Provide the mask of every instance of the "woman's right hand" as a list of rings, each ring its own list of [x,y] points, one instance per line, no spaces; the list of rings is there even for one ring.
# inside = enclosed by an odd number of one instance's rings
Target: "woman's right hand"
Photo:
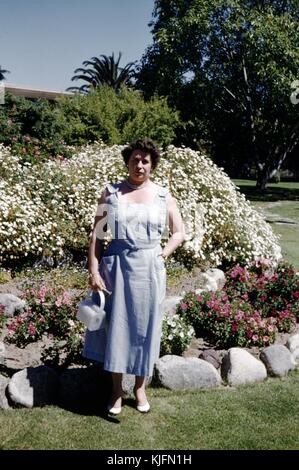
[[[89,284],[92,290],[96,291],[106,289],[106,287],[105,283],[103,279],[100,275],[99,273],[90,273],[89,276]]]

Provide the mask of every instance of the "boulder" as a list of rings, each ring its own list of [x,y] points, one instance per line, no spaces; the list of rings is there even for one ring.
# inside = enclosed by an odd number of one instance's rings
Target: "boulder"
[[[213,349],[209,349],[203,351],[199,358],[204,360],[208,362],[213,365],[216,369],[219,369],[221,365],[222,360],[219,352]]]
[[[6,395],[6,389],[9,382],[9,380],[8,378],[1,375],[0,376],[0,409],[8,409],[10,408]]]
[[[260,354],[261,359],[265,365],[269,375],[274,376],[281,377],[287,375],[289,371],[295,368],[294,361],[291,353],[288,348],[282,345],[272,345],[263,349]]]
[[[56,403],[57,399],[58,385],[58,377],[56,372],[52,369],[46,366],[39,366],[37,367],[28,367],[14,374],[10,380],[8,386],[8,392],[10,400],[16,405],[23,406],[29,408],[36,406],[42,406]]]
[[[297,349],[299,349],[299,333],[297,333],[289,337],[286,343],[286,346],[290,351],[292,353]]]
[[[18,297],[12,294],[5,293],[5,294],[1,293],[0,296],[0,302],[4,307],[4,312],[5,316],[10,317],[14,316],[18,311],[23,311],[26,305],[25,301],[22,300]]]
[[[266,379],[267,373],[265,365],[259,360],[254,357],[248,352],[240,348],[235,347],[228,350],[227,354],[223,358],[221,368],[221,374],[223,379],[231,386],[235,386],[253,383],[262,381]]]
[[[216,387],[221,384],[221,379],[219,374],[213,366],[204,360],[192,357],[188,358],[172,355],[166,355],[162,357],[155,363],[154,372],[155,381],[160,385],[171,390],[198,389]]]

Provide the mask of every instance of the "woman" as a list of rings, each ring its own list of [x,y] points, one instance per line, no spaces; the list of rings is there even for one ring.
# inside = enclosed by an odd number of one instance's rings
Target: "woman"
[[[159,357],[163,309],[166,287],[166,277],[165,260],[184,240],[184,227],[175,201],[166,188],[160,186],[151,181],[151,173],[156,167],[160,157],[159,151],[151,139],[139,139],[128,146],[121,152],[128,170],[128,178],[117,184],[108,184],[100,198],[89,250],[89,271],[91,288],[95,291],[105,289],[112,292],[106,299],[107,328],[93,332],[87,331],[84,348],[84,356],[104,363],[104,369],[112,373],[112,393],[107,411],[115,415],[121,413],[122,395],[122,373],[135,374],[135,385],[134,389],[137,411],[148,412],[150,408],[145,391],[145,378],[152,375],[154,363]],[[112,240],[103,254],[101,229],[107,221],[112,232]],[[165,232],[167,220],[171,235],[162,251],[160,243],[163,232]]]

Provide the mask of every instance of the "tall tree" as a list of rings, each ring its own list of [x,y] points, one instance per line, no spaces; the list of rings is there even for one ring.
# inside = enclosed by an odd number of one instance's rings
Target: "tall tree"
[[[299,106],[295,106],[290,99],[292,83],[299,78],[299,0],[190,0],[156,0],[151,24],[154,42],[146,51],[139,67],[137,85],[148,96],[154,93],[167,95],[172,105],[176,105],[184,118],[192,123],[192,140],[199,140],[204,137],[210,140],[212,153],[220,160],[219,154],[225,147],[244,163],[255,166],[258,174],[257,185],[260,189],[265,189],[268,180],[277,171],[299,142],[298,115]]]
[[[11,73],[7,70],[3,69],[1,65],[0,66],[0,81],[4,80],[5,78],[5,76],[7,73]]]
[[[131,83],[134,62],[129,62],[123,69],[119,65],[121,57],[121,52],[116,62],[114,58],[114,52],[111,56],[101,55],[99,59],[98,57],[93,57],[89,60],[83,62],[84,68],[77,68],[74,73],[75,73],[71,80],[73,81],[82,80],[88,82],[79,87],[69,87],[66,91],[77,91],[87,93],[92,89],[102,85],[106,84],[113,88],[116,92],[120,91],[121,85],[131,85]]]

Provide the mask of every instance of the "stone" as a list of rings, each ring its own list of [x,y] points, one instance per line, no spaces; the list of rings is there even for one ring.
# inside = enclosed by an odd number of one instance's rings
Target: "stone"
[[[299,348],[297,349],[296,349],[291,353],[293,361],[294,361],[294,365],[297,365],[298,367],[299,363]]]
[[[123,374],[122,385],[123,390],[125,395],[129,395],[133,393],[133,391],[135,383],[135,376],[133,375],[127,374]],[[146,386],[150,385],[152,378],[153,377],[146,377],[145,384]]]
[[[251,355],[248,351],[236,347],[228,350],[227,354],[223,358],[221,366],[221,373],[222,377],[229,385],[234,386],[249,384],[262,381],[266,379],[267,375],[266,367],[262,362]]]
[[[16,405],[23,406],[29,408],[36,406],[40,406],[53,404],[57,402],[58,382],[58,377],[56,372],[52,369],[46,366],[39,366],[37,367],[28,367],[14,374],[10,380],[8,386],[8,392],[10,400]]]
[[[299,349],[299,333],[297,333],[289,337],[286,343],[286,346],[290,351],[292,353],[297,349]]]
[[[6,365],[6,350],[5,345],[3,341],[0,341],[0,366],[2,365]]]
[[[208,349],[208,350],[203,351],[201,355],[198,357],[208,362],[213,365],[216,369],[219,369],[222,361],[220,355],[216,350],[212,349]]]
[[[198,389],[214,387],[218,387],[221,383],[221,379],[219,374],[213,366],[204,360],[192,357],[186,358],[173,355],[165,355],[158,360],[155,364],[154,371],[154,379],[159,385],[172,390],[183,390]]]
[[[5,316],[10,317],[14,316],[18,311],[23,311],[26,305],[25,301],[22,300],[18,297],[12,294],[6,293],[0,293],[0,302],[4,307],[4,312]]]
[[[263,349],[260,354],[261,359],[265,365],[269,375],[274,376],[281,377],[287,375],[289,371],[295,368],[294,362],[291,353],[288,348],[282,345],[272,345]]]
[[[8,409],[10,408],[6,395],[6,389],[9,382],[9,380],[8,378],[1,375],[0,376],[0,409]]]

